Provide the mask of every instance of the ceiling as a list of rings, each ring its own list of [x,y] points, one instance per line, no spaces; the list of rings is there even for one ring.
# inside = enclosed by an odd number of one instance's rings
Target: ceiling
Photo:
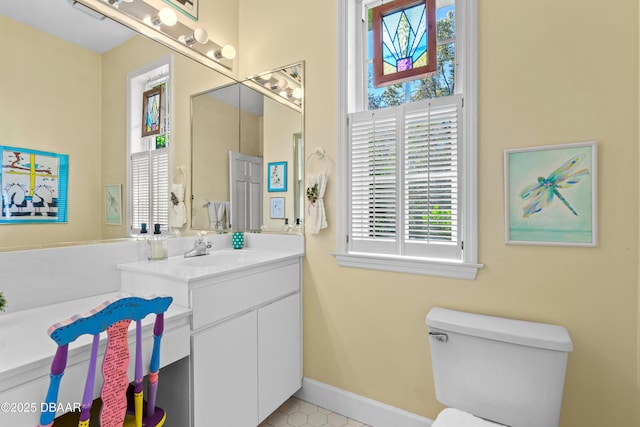
[[[78,3],[74,8],[74,0],[0,0],[0,14],[22,23],[53,35],[98,53],[103,53],[133,37],[136,33],[122,25],[107,18],[99,20],[82,11],[77,6],[84,7]]]

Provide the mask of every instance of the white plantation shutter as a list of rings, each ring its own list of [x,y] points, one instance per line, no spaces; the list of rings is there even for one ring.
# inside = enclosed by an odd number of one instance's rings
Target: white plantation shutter
[[[151,212],[153,219],[153,224],[161,224],[163,230],[168,230],[169,215],[168,211],[169,205],[169,157],[168,148],[157,149],[150,152],[151,160],[152,177],[151,186],[152,197]]]
[[[404,196],[404,254],[411,256],[423,256],[441,258],[461,258],[461,246],[459,228],[459,156],[461,96],[454,96],[421,103],[408,104],[405,108],[404,127],[405,131],[403,152],[404,172],[403,192]]]
[[[132,203],[133,207],[132,214],[132,228],[140,230],[140,223],[147,223],[149,232],[153,232],[153,224],[161,224],[163,230],[168,230],[169,180],[169,154],[167,148],[153,150],[136,153],[131,155],[132,173]]]
[[[398,211],[397,190],[397,147],[398,129],[396,112],[392,110],[378,110],[352,114],[350,118],[351,152],[350,166],[351,174],[351,241],[353,250],[361,252],[396,253]]]
[[[453,96],[435,100],[421,101],[397,107],[351,114],[349,118],[350,152],[350,251],[435,258],[461,259],[459,199],[459,156],[461,96]]]
[[[150,224],[150,209],[151,199],[149,190],[150,186],[150,161],[148,152],[139,152],[131,155],[132,183],[132,228],[139,230],[142,223]]]

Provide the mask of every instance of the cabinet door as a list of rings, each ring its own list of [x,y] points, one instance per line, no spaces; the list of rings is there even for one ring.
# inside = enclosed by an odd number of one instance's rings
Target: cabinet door
[[[193,335],[192,340],[194,426],[221,427],[254,427],[258,424],[257,415],[257,313],[253,311],[230,320]]]
[[[300,293],[296,293],[283,299],[258,309],[258,399],[259,421],[263,420],[268,416],[301,387],[302,374],[301,367],[301,318]]]

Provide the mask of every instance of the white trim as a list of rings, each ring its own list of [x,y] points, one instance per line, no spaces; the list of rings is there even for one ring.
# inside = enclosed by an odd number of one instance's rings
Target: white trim
[[[338,134],[336,140],[337,145],[336,149],[337,155],[336,164],[337,182],[346,183],[345,179],[348,175],[348,146],[347,142],[348,128],[347,116],[349,111],[348,105],[349,99],[348,95],[349,75],[347,67],[349,63],[348,53],[349,45],[353,43],[352,38],[348,36],[349,22],[355,12],[355,2],[347,0],[337,0],[338,25],[337,62],[337,100],[338,104],[336,110],[338,127],[337,125]],[[348,212],[348,190],[346,185],[337,185],[336,198],[337,213],[336,230],[336,251],[340,253],[346,253],[347,247],[346,237],[348,228],[347,224]]]
[[[403,410],[327,384],[305,377],[302,382],[304,386],[294,396],[310,403],[340,414],[373,427],[431,427],[433,420]]]
[[[462,171],[462,192],[461,198],[463,205],[463,213],[462,234],[465,246],[463,252],[463,263],[477,264],[478,258],[478,189],[477,185],[478,177],[477,129],[478,123],[477,92],[478,83],[477,78],[477,1],[465,0],[459,2],[463,8],[463,14],[456,13],[456,16],[462,16],[462,25],[456,27],[458,31],[462,31],[463,51],[459,53],[463,66],[463,111],[462,156],[463,160]]]
[[[416,257],[396,256],[378,254],[352,253],[334,253],[338,264],[343,267],[349,267],[371,269],[401,273],[406,273],[460,279],[471,280],[475,280],[478,269],[482,268],[483,264],[461,262],[442,260],[435,260]]]

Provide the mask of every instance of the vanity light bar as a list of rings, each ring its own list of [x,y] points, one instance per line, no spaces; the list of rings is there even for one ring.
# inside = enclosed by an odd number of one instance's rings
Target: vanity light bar
[[[171,38],[175,41],[206,57],[215,61],[226,68],[231,70],[233,66],[233,59],[235,56],[235,48],[229,45],[222,46],[210,40],[206,30],[202,28],[197,28],[193,29],[178,21],[176,16],[175,22],[169,11],[174,12],[170,9],[166,8],[159,10],[152,6],[141,0],[120,1],[116,0],[102,0],[112,7],[130,18],[143,23],[152,29]]]

